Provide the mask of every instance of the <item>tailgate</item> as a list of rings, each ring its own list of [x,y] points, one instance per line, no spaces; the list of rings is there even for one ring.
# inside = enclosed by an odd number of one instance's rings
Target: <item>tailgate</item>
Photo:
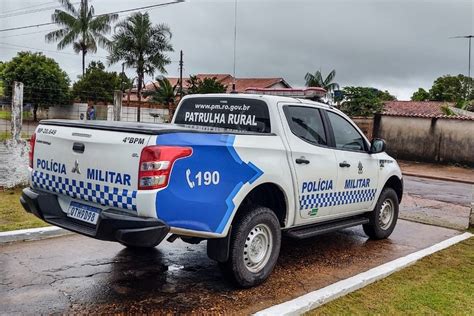
[[[62,126],[44,125],[40,124],[36,131],[36,142],[34,150],[33,167],[31,180],[34,187],[74,198],[117,208],[136,211],[136,202],[138,182],[138,170],[141,151],[147,144],[151,135],[145,135],[133,133]]]

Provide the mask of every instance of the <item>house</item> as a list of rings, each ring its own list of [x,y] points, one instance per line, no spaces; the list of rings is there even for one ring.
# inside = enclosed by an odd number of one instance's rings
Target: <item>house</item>
[[[238,93],[244,93],[247,88],[292,88],[282,77],[271,77],[269,78],[235,78],[235,88]],[[215,78],[218,82],[227,87],[227,91],[229,94],[232,90],[232,86],[234,81],[234,77],[229,74],[197,74],[196,77],[201,80],[208,78]],[[130,91],[130,101],[138,101],[136,87]],[[167,77],[173,87],[174,86],[178,85],[179,78],[173,77]],[[156,87],[151,83],[146,84],[143,91],[153,91]],[[183,78],[183,89],[186,91],[188,87],[188,78]],[[123,98],[124,102],[128,100],[128,93],[126,92]],[[146,101],[149,99],[142,96],[142,101]]]

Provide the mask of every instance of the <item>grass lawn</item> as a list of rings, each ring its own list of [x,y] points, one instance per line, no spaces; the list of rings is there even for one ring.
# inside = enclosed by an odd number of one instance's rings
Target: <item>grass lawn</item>
[[[4,141],[12,138],[11,132],[7,131],[3,131],[1,132],[0,133],[0,141]],[[21,137],[28,140],[30,137],[27,133],[23,132]]]
[[[11,113],[12,112],[3,110],[2,112],[0,109],[0,119],[10,120],[11,118]],[[32,117],[32,116],[31,112],[27,111],[24,111],[23,114],[23,119],[28,119]]]
[[[4,191],[0,191],[0,232],[20,229],[49,226],[46,223],[39,219],[35,216],[26,212],[20,204],[19,199],[21,192],[22,188],[16,188],[14,189],[9,189]]]
[[[399,315],[431,315],[435,314],[452,315],[474,315],[474,237],[471,238],[442,251],[420,260],[416,264],[368,286],[329,303],[308,313],[308,315]]]

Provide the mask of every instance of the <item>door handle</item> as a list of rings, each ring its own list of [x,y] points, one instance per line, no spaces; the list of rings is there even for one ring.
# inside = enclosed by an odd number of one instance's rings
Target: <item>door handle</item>
[[[295,160],[297,164],[309,164],[310,162],[309,160],[302,158],[298,158]]]
[[[343,168],[346,167],[350,167],[350,164],[345,161],[344,161],[340,163],[339,162],[339,166]]]

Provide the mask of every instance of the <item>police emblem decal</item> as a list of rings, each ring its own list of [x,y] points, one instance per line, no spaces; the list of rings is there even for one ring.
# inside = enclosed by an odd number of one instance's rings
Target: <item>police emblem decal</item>
[[[361,162],[359,160],[358,167],[358,174],[362,174],[363,172],[363,166]]]
[[[71,171],[73,173],[81,174],[79,166],[79,163],[77,159],[76,159],[74,163],[74,166]]]

